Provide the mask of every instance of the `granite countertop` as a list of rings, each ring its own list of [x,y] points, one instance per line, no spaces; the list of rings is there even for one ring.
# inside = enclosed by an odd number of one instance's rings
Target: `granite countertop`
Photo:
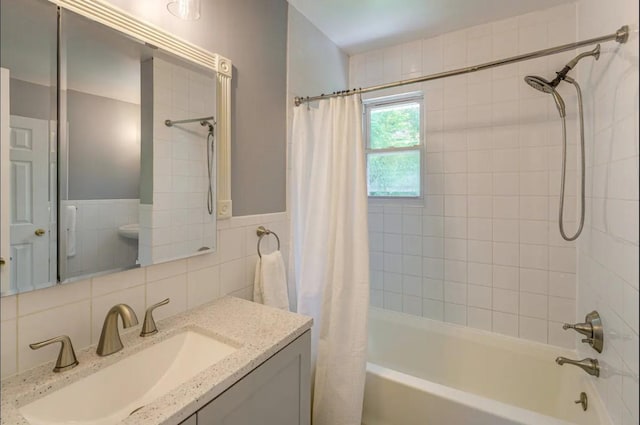
[[[225,297],[172,317],[157,322],[159,331],[155,336],[144,338],[139,337],[139,326],[120,333],[125,349],[106,357],[100,357],[95,353],[96,345],[75,352],[80,364],[70,371],[59,373],[52,372],[55,360],[3,381],[0,396],[1,425],[29,425],[17,409],[31,402],[108,366],[147,347],[187,329],[201,330],[239,347],[236,351],[198,374],[192,379],[146,405],[134,414],[123,420],[120,424],[139,425],[176,425],[186,419],[266,360],[308,330],[312,324],[311,318],[231,297]]]

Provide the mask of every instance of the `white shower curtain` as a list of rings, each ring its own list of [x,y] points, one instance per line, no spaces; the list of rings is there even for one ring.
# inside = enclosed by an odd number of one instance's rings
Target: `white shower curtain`
[[[313,317],[312,342],[313,402],[312,416],[314,425],[360,425],[366,368],[367,320],[369,293],[369,260],[368,249],[366,174],[361,120],[362,116],[361,103],[357,95],[320,101],[318,108],[303,105],[295,109],[293,119],[291,193],[292,256],[297,293],[297,312]]]

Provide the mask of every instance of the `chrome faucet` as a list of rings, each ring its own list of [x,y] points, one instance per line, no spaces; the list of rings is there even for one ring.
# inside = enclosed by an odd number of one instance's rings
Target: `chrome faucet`
[[[118,316],[122,316],[123,327],[128,328],[138,324],[138,320],[136,315],[132,308],[125,304],[117,304],[110,309],[105,318],[98,346],[96,351],[99,356],[106,356],[120,351],[123,347],[118,328]]]
[[[557,357],[555,361],[558,365],[562,365],[566,363],[579,367],[589,374],[594,376],[599,377],[600,373],[600,369],[599,364],[597,359],[590,358],[586,358],[578,361],[569,359],[564,357]]]
[[[60,342],[61,345],[56,364],[53,371],[57,373],[73,368],[79,364],[74,351],[70,338],[66,334],[61,336],[56,337],[43,341],[30,344],[29,347],[34,350],[47,346],[54,343]]]

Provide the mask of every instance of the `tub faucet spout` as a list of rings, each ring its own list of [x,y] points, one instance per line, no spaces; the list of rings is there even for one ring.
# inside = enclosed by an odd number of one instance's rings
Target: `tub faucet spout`
[[[599,365],[597,359],[590,358],[586,358],[581,360],[573,360],[563,357],[557,357],[555,361],[558,365],[562,365],[566,363],[579,367],[589,374],[594,376],[599,377],[600,371]]]

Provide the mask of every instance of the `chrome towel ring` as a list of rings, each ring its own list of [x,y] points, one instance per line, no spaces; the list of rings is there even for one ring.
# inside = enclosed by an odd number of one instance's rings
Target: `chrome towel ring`
[[[257,251],[258,255],[260,258],[262,257],[260,249],[260,245],[262,238],[266,235],[272,234],[276,238],[277,242],[277,246],[278,252],[280,249],[280,240],[277,234],[271,230],[267,229],[263,226],[259,226],[256,231],[257,236],[259,237],[257,243]]]

